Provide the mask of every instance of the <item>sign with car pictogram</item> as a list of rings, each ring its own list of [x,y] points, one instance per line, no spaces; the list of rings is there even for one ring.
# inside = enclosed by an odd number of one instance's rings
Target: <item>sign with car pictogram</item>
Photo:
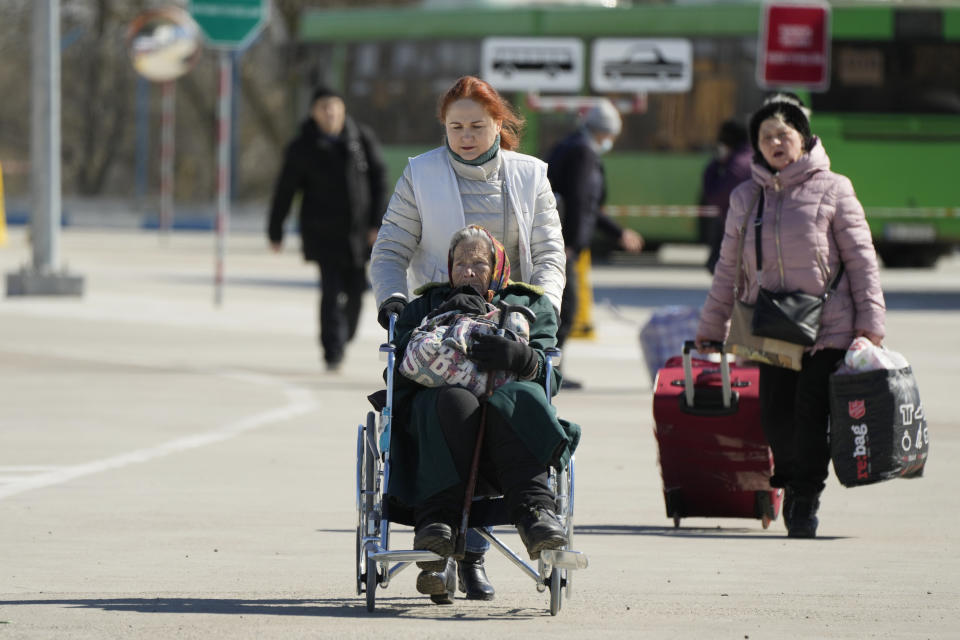
[[[598,92],[688,92],[692,86],[692,67],[693,57],[691,41],[684,39],[633,39],[599,38],[593,41],[591,57],[591,87]]]
[[[510,38],[492,37],[483,39],[481,55],[481,77],[499,90],[562,92],[578,92],[582,89],[584,72],[583,61],[583,42],[577,38]]]
[[[799,87],[820,91],[825,91],[829,87],[830,35],[830,7],[825,2],[765,4],[758,42],[757,71],[758,84],[764,88]]]

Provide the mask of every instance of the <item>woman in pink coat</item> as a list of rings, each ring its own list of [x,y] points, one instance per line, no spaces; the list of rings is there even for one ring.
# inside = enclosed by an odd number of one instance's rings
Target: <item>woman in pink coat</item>
[[[817,343],[804,352],[800,372],[761,363],[759,389],[763,427],[773,452],[775,469],[770,485],[785,488],[783,514],[789,537],[816,537],[819,500],[829,469],[828,419],[829,415],[828,380],[854,337],[865,336],[879,346],[884,335],[885,305],[879,280],[877,259],[863,209],[848,178],[830,171],[830,161],[819,139],[811,133],[805,107],[793,93],[771,95],[750,119],[749,130],[753,148],[752,179],[733,190],[718,263],[697,331],[697,343],[725,340],[733,307],[740,231],[747,224],[742,256],[741,300],[753,304],[760,288],[786,292],[799,290],[818,296],[827,289],[842,264],[844,268],[836,289],[824,306]],[[761,265],[757,266],[754,222],[762,205]]]

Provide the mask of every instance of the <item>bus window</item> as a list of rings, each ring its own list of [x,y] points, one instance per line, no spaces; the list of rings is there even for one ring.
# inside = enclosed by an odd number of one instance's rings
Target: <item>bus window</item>
[[[954,42],[834,42],[833,47],[833,64],[831,85],[827,92],[812,95],[813,112],[894,113],[932,114],[937,113],[960,113],[960,43]]]

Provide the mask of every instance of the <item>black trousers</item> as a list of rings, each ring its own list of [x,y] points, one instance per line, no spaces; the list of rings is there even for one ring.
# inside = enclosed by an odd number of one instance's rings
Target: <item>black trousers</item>
[[[773,453],[775,469],[771,484],[778,487],[789,487],[801,493],[818,493],[823,490],[829,470],[830,456],[828,436],[829,402],[829,377],[846,352],[839,349],[821,349],[813,355],[804,354],[800,372],[760,363],[759,390],[763,428]]]
[[[362,296],[366,288],[366,276],[364,267],[345,266],[337,263],[319,262],[320,279],[319,334],[325,362],[335,365],[343,360],[346,345],[355,335],[361,311]]]
[[[503,494],[507,502],[508,513],[516,524],[526,507],[540,507],[556,510],[556,501],[548,483],[547,467],[539,463],[496,409],[487,406],[485,419],[486,423],[479,468],[482,481]],[[482,411],[480,400],[469,391],[459,387],[446,387],[438,394],[437,409],[446,442],[461,479],[459,483],[431,496],[414,508],[417,528],[431,522],[442,522],[459,528],[466,485],[468,480]]]
[[[557,348],[561,349],[572,330],[580,302],[578,284],[578,276],[575,266],[579,258],[579,253],[566,260],[566,282],[562,294],[559,323],[559,327],[557,331]]]

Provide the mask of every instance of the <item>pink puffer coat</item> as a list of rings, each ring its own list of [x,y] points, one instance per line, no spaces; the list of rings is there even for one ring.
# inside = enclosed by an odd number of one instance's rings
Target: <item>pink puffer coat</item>
[[[823,310],[818,341],[810,350],[825,348],[847,349],[857,329],[884,336],[885,305],[879,279],[878,263],[863,209],[848,178],[830,171],[830,160],[818,139],[811,151],[776,174],[757,164],[752,164],[752,180],[742,183],[733,191],[720,254],[711,288],[701,314],[698,335],[709,340],[725,340],[734,302],[735,270],[742,226],[748,224],[743,249],[740,300],[752,304],[757,298],[759,286],[775,291],[801,291],[816,295],[823,293],[842,261],[846,267],[836,291],[828,300]],[[765,194],[762,231],[763,268],[758,277],[756,262],[754,224],[760,190],[762,186]]]

